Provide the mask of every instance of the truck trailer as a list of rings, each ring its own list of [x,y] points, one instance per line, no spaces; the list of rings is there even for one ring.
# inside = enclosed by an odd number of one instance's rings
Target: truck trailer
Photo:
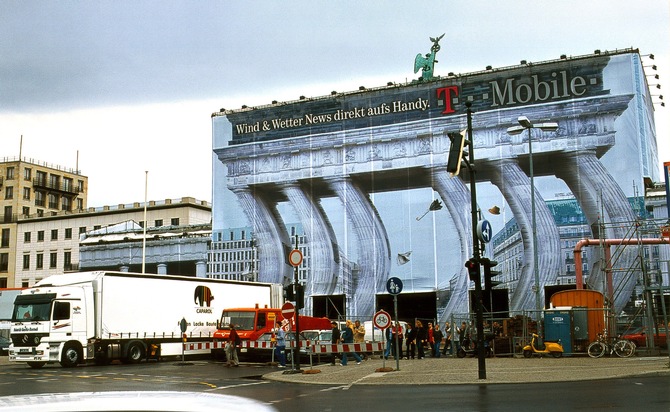
[[[103,365],[117,359],[125,363],[137,363],[145,359],[183,355],[183,341],[203,342],[212,340],[222,310],[227,307],[260,305],[277,306],[283,301],[283,290],[280,284],[242,282],[180,276],[100,271],[72,273],[50,276],[38,282],[34,287],[23,290],[15,299],[11,322],[9,357],[10,362],[27,362],[32,368],[40,368],[46,364],[59,362],[63,367],[71,367],[90,361]]]

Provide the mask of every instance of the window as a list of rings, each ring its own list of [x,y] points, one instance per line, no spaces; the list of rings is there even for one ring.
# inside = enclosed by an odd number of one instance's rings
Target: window
[[[4,248],[9,247],[10,239],[10,229],[8,228],[3,228],[2,230],[1,241],[0,246]]]
[[[30,215],[30,208],[25,206],[23,207],[22,208],[22,212],[23,216],[27,216],[26,217]]]
[[[0,272],[6,272],[8,271],[8,267],[9,255],[8,253],[0,253]]]
[[[49,193],[51,194],[48,194],[48,207],[52,209],[58,209],[59,202],[59,198],[58,195],[53,194]]]
[[[50,266],[48,267],[52,268],[52,269],[57,267],[57,252],[51,252],[50,255]]]
[[[83,208],[83,200],[81,199],[77,199],[77,210],[83,210],[84,206]]]
[[[174,226],[179,226],[179,218],[172,218],[171,221],[171,225]]]
[[[70,302],[66,302],[56,301],[55,303],[54,301],[53,318],[54,321],[59,320],[66,320],[70,318]]]
[[[58,229],[52,229],[51,232],[51,240],[58,240]]]
[[[64,269],[67,270],[71,270],[72,268],[71,257],[71,253],[70,251],[66,251],[65,253],[64,251]]]
[[[45,205],[45,203],[44,192],[40,191],[35,191],[35,205],[44,207]]]
[[[31,180],[32,173],[32,169],[30,168],[25,168],[24,171],[24,180]]]
[[[0,288],[7,288],[7,278],[0,278]]]
[[[47,176],[46,172],[41,171],[37,171],[36,174],[36,180],[34,184],[42,186],[46,186]]]
[[[37,238],[38,242],[43,241],[44,241],[44,232],[45,231],[41,230],[37,232]]]
[[[31,241],[31,232],[24,232],[24,243],[30,243]]]
[[[154,225],[155,227],[159,227],[163,226],[163,221],[162,219],[158,219],[156,220],[155,221],[155,225]]]
[[[60,176],[58,175],[51,174],[50,177],[49,182],[49,186],[52,188],[56,189],[60,189]]]
[[[30,200],[31,196],[31,189],[27,187],[23,188],[23,199],[26,200]]]
[[[6,176],[7,180],[13,180],[14,178],[14,174],[15,168],[13,167],[8,167],[6,170]]]
[[[73,192],[74,187],[73,184],[73,179],[71,178],[64,177],[63,180],[63,190],[69,192]]]
[[[37,209],[37,216],[39,217],[43,217],[44,215],[44,210],[40,209]]]
[[[13,209],[12,206],[5,206],[4,211],[4,222],[12,222]]]
[[[80,227],[79,228],[79,234],[84,234],[86,231],[86,227],[84,226]]]
[[[36,269],[42,269],[43,267],[43,254],[41,253],[37,253],[36,256]]]
[[[101,227],[101,225],[94,225],[93,231],[94,230],[99,230]]]
[[[65,231],[64,238],[67,239],[72,239],[72,228],[66,228]]]
[[[78,192],[83,192],[84,190],[84,181],[82,180],[78,180],[77,187]]]
[[[24,256],[23,254],[23,269],[26,270],[30,269],[30,256],[29,254],[25,254]]]
[[[13,199],[13,187],[11,186],[7,186],[5,189],[5,199]]]
[[[72,204],[71,199],[66,196],[62,196],[61,210],[68,211],[70,211],[72,207]]]

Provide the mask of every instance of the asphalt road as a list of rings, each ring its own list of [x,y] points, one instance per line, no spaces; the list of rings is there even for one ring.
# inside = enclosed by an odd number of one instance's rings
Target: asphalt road
[[[83,366],[67,369],[54,364],[35,371],[22,364],[9,364],[5,358],[0,358],[0,406],[5,395],[30,395],[48,393],[114,391],[171,391],[234,395],[257,400],[280,411],[419,411],[423,412],[451,410],[466,411],[519,411],[544,409],[559,410],[641,410],[670,410],[670,375],[657,373],[621,378],[563,382],[543,382],[542,372],[534,368],[528,368],[529,382],[512,384],[503,383],[491,384],[474,383],[430,384],[358,384],[354,383],[306,384],[263,379],[263,375],[279,373],[276,367],[259,364],[243,363],[239,368],[227,368],[223,364],[207,360],[188,361],[185,365],[178,361],[153,362],[136,365]],[[345,367],[318,366],[323,369],[332,368],[338,371],[356,371],[356,364]],[[458,359],[444,359],[443,368],[464,364]],[[529,365],[526,359],[516,359],[519,365]]]

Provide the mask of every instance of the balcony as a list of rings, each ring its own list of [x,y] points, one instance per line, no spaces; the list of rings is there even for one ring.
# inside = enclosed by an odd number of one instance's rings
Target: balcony
[[[33,187],[38,188],[47,189],[48,191],[57,192],[75,197],[81,192],[78,187],[71,184],[67,184],[62,182],[56,183],[50,181],[46,179],[40,178],[34,178],[33,181]]]

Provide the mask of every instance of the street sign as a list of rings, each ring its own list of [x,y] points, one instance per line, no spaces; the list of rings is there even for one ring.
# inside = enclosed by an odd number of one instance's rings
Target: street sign
[[[381,311],[376,312],[373,318],[373,325],[379,329],[383,330],[387,328],[391,325],[391,317],[389,313],[383,310],[379,310]]]
[[[401,293],[403,286],[401,279],[400,279],[396,277],[392,277],[387,280],[386,286],[386,290],[392,295],[397,295]]]
[[[297,267],[302,263],[303,259],[303,255],[300,250],[296,249],[293,249],[289,254],[289,262],[292,266]]]
[[[294,317],[295,312],[295,308],[293,304],[290,302],[285,302],[281,308],[283,317],[286,319],[290,319]]]
[[[492,235],[492,227],[490,223],[486,220],[479,220],[477,227],[477,235],[480,241],[487,243],[491,241]]]

